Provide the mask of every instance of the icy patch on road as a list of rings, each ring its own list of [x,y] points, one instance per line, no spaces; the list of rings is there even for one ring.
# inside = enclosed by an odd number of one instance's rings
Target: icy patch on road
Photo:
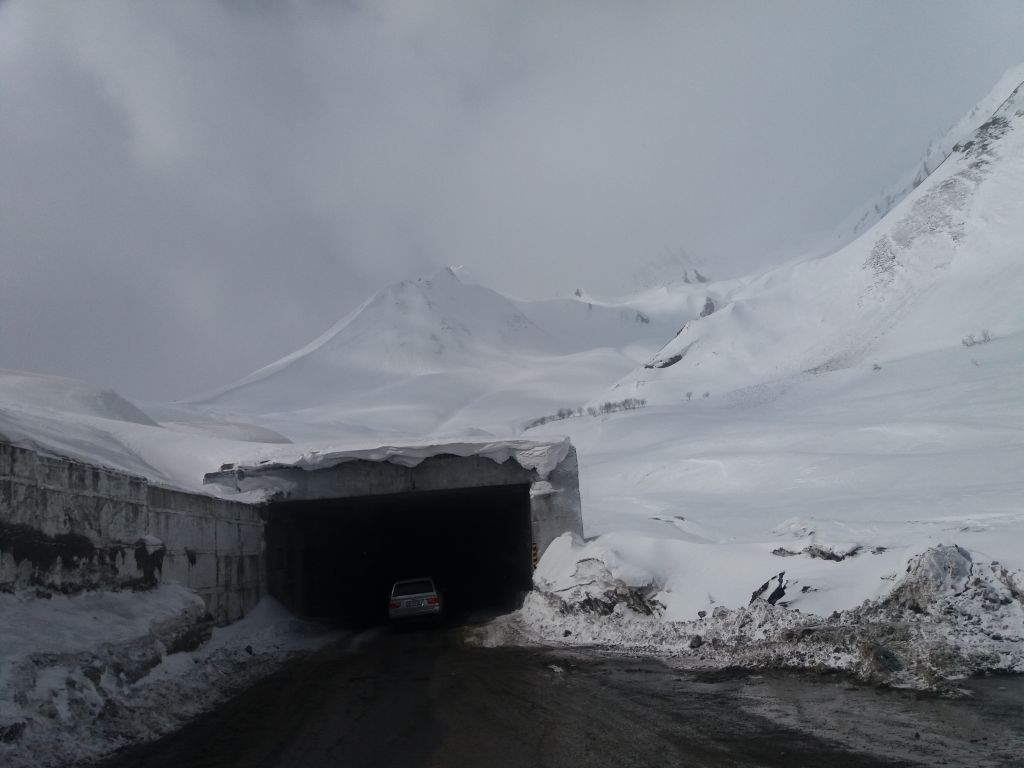
[[[340,637],[315,624],[297,620],[274,600],[264,599],[247,617],[227,627],[214,628],[201,599],[179,585],[167,584],[145,592],[88,592],[74,597],[38,592],[0,594],[0,700],[0,763],[7,768],[62,766],[98,758],[125,745],[153,739],[172,730],[240,688],[274,670],[293,653],[313,649]]]
[[[657,585],[631,583],[629,568],[618,569],[591,557],[577,560],[571,586],[558,586],[539,577],[520,612],[479,630],[474,641],[487,645],[531,643],[599,647],[620,652],[668,655],[698,666],[845,671],[871,683],[954,693],[956,679],[982,672],[1024,672],[1024,571],[1010,571],[997,563],[976,563],[967,551],[955,545],[938,545],[913,558],[887,596],[823,617],[772,604],[758,595],[747,606],[731,608],[720,605],[692,620],[667,620]],[[563,549],[568,548],[567,537],[557,543]]]

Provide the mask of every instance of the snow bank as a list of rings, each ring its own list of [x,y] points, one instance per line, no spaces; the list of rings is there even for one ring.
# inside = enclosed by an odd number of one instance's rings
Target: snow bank
[[[0,736],[0,763],[11,768],[26,766],[64,766],[77,761],[95,759],[122,746],[151,739],[168,732],[238,688],[272,671],[294,652],[315,648],[340,637],[311,623],[299,621],[274,601],[267,598],[245,618],[225,628],[213,629],[200,598],[178,585],[163,585],[147,592],[91,592],[71,597],[39,591],[0,595]]]
[[[844,671],[878,684],[955,692],[953,680],[981,672],[1024,672],[1024,570],[1010,571],[997,563],[976,563],[967,551],[954,545],[934,547],[912,558],[887,595],[823,617],[786,607],[776,592],[786,583],[780,574],[761,585],[752,582],[749,603],[734,607],[718,606],[686,620],[669,618],[662,600],[663,586],[650,578],[649,565],[597,556],[594,546],[582,546],[565,535],[549,549],[536,572],[535,587],[518,613],[479,630],[475,640],[486,645],[539,642],[567,646],[596,646],[621,652],[665,654],[691,665],[713,667],[728,666],[794,668]]]

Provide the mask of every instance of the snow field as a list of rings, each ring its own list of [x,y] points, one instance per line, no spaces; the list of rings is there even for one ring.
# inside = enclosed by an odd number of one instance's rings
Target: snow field
[[[485,642],[534,642],[578,644],[674,654],[699,663],[839,668],[878,682],[935,689],[979,670],[1024,671],[1024,459],[1024,333],[969,347],[956,347],[839,371],[800,375],[723,397],[542,426],[529,434],[569,431],[580,456],[586,542],[559,539],[544,555],[535,574],[536,588],[519,615],[496,627]],[[946,551],[963,552],[971,565],[955,589],[943,589],[944,568],[926,569],[933,583],[912,609],[897,601],[922,561]],[[786,589],[774,607],[764,601],[779,583]],[[889,669],[876,657],[881,647],[899,669]],[[770,588],[751,604],[751,595],[767,582]]]

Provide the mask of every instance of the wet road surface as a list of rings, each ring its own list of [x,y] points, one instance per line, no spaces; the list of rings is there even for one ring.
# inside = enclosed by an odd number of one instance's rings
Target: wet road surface
[[[1024,766],[1024,681],[1018,677],[978,681],[974,699],[952,701],[856,686],[844,679],[785,674],[693,674],[651,660],[539,649],[483,649],[464,646],[457,630],[381,632],[354,649],[340,644],[299,659],[178,732],[150,744],[128,749],[99,764],[103,768],[217,767],[316,768],[323,766],[550,768],[568,766],[874,766],[897,765]]]

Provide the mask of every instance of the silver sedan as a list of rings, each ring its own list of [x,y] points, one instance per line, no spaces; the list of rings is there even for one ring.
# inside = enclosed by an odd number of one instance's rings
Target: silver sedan
[[[412,618],[436,616],[440,615],[442,610],[441,597],[432,578],[418,578],[395,582],[392,589],[389,604],[389,618],[393,620]]]

